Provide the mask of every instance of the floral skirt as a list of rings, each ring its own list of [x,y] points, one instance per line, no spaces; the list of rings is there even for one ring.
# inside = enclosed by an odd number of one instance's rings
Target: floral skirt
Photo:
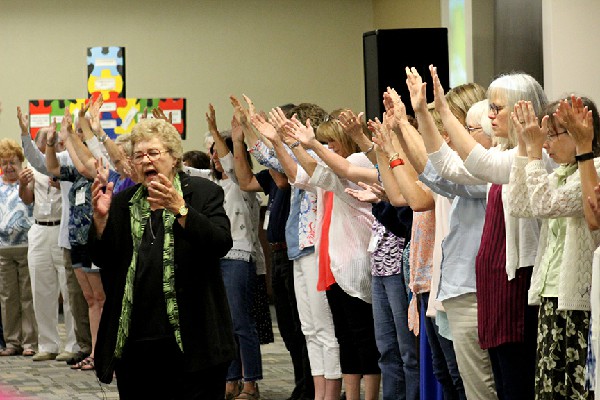
[[[587,354],[587,345],[589,326],[589,312],[585,311],[558,310],[558,298],[545,297],[541,299],[538,322],[538,343],[536,361],[537,367],[535,379],[535,392],[537,400],[566,399],[592,399],[585,387],[585,370]]]

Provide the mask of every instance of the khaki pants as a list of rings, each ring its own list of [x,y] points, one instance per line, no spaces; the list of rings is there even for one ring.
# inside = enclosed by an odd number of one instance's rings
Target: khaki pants
[[[37,328],[33,306],[32,292],[27,260],[27,247],[0,248],[0,301],[5,340],[8,348],[13,348],[18,350],[27,349],[37,350]]]
[[[497,396],[490,358],[487,350],[482,350],[479,344],[477,318],[477,299],[475,293],[469,293],[443,301],[443,305],[447,315],[453,341],[453,345],[459,370],[468,399],[486,400],[484,399],[497,400]]]
[[[70,304],[74,322],[75,337],[81,351],[89,354],[92,350],[92,343],[90,329],[88,304],[83,295],[81,288],[73,270],[70,253],[70,249],[63,249],[63,253],[68,291]]]

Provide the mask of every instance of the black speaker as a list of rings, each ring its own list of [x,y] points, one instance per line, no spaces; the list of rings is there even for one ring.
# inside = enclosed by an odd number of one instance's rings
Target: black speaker
[[[367,119],[382,118],[383,111],[382,96],[388,86],[393,87],[400,94],[409,114],[413,114],[409,93],[406,83],[405,66],[416,68],[427,84],[427,96],[428,102],[433,101],[433,92],[430,73],[428,68],[430,64],[436,66],[441,83],[445,90],[449,90],[448,36],[446,28],[416,28],[414,29],[387,29],[368,32],[363,34],[363,48],[364,62],[366,114]]]

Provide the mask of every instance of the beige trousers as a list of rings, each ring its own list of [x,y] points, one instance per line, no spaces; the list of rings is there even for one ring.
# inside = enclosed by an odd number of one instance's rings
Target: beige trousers
[[[10,248],[0,248],[0,302],[5,341],[8,348],[13,348],[18,350],[27,349],[37,350],[37,328],[33,306],[32,292],[27,260],[28,247],[14,247]]]
[[[487,350],[482,350],[479,344],[477,318],[477,301],[475,293],[469,293],[443,301],[443,305],[446,311],[453,342],[458,368],[463,381],[466,395],[468,399],[487,400],[497,400],[497,396],[490,358]]]

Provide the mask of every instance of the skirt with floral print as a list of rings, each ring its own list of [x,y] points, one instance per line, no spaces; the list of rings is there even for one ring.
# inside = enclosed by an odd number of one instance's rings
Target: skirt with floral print
[[[537,365],[535,380],[535,391],[537,400],[565,399],[592,399],[585,387],[586,380],[585,371],[587,352],[587,343],[589,327],[589,312],[585,311],[558,310],[558,299],[553,297],[543,297],[539,309],[538,330]]]

